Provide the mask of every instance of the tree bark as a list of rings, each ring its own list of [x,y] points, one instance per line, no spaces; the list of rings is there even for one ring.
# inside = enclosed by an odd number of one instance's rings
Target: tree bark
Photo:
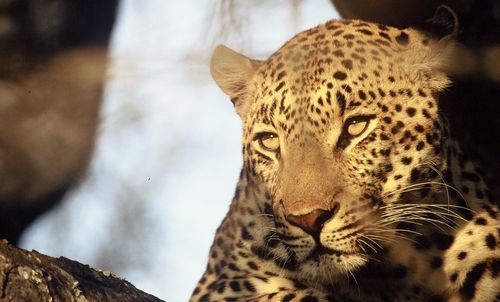
[[[0,302],[7,301],[13,302],[20,301],[32,301],[41,302],[45,301],[58,302],[76,301],[80,302],[93,301],[118,301],[125,302],[129,301],[144,302],[161,302],[162,300],[139,290],[127,281],[114,276],[111,272],[97,270],[85,265],[63,257],[55,258],[44,255],[34,251],[28,251],[14,247],[4,241],[0,241]]]

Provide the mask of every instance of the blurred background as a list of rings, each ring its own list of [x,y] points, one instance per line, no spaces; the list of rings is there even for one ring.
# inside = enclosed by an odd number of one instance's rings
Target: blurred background
[[[225,214],[233,194],[241,166],[240,122],[228,98],[222,94],[211,79],[208,66],[211,52],[215,45],[222,43],[255,58],[265,58],[297,32],[338,16],[329,1],[242,1],[237,5],[232,1],[197,0],[181,1],[149,0],[122,0],[111,38],[109,63],[94,152],[87,173],[66,194],[62,203],[36,221],[21,238],[20,246],[54,256],[64,256],[104,270],[110,270],[133,283],[136,287],[167,301],[186,301],[205,268],[208,251],[216,228]]]
[[[128,280],[140,289],[169,302],[187,301],[206,264],[208,251],[216,228],[228,209],[242,164],[240,143],[241,125],[229,99],[221,93],[210,77],[208,65],[212,50],[218,44],[224,44],[253,58],[264,59],[298,32],[339,16],[333,3],[343,17],[364,19],[401,27],[423,25],[433,14],[437,5],[444,3],[452,7],[460,18],[459,40],[464,47],[457,60],[459,68],[451,71],[456,84],[443,95],[442,106],[470,154],[485,163],[485,176],[492,186],[493,194],[500,195],[499,159],[500,141],[491,139],[491,134],[500,131],[499,104],[493,101],[500,95],[500,3],[496,0],[252,0],[105,0],[0,0],[0,238],[7,238],[11,243],[53,256],[64,256],[116,274]]]

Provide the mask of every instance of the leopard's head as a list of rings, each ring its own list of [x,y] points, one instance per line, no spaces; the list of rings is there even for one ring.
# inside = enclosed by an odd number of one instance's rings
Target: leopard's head
[[[231,99],[243,123],[244,171],[254,176],[270,198],[257,205],[263,211],[254,219],[267,220],[253,244],[271,252],[291,274],[323,280],[355,270],[369,261],[371,252],[391,241],[397,223],[404,218],[403,192],[410,190],[415,183],[434,182],[445,167],[443,159],[443,129],[438,110],[437,95],[450,83],[442,69],[452,45],[447,38],[435,39],[414,29],[403,30],[361,21],[331,21],[297,35],[265,61],[252,60],[223,46],[217,48],[212,59],[211,72],[216,82]]]

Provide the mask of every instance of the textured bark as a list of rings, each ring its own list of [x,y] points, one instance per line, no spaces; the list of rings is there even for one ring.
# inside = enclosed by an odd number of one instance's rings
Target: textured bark
[[[63,257],[53,258],[34,251],[28,251],[16,248],[3,241],[0,245],[0,302],[7,301],[13,302],[20,301],[32,301],[41,302],[48,301],[57,302],[62,301],[66,302],[73,301],[83,302],[88,301],[117,301],[158,302],[162,300],[136,289],[132,284],[115,276],[110,272],[95,270],[88,266]]]

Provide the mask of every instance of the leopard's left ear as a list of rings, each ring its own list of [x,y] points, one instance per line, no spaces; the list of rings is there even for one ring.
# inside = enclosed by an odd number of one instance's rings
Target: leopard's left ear
[[[423,48],[413,53],[416,59],[417,64],[413,67],[413,71],[417,78],[423,79],[433,91],[438,92],[449,86],[451,82],[448,75],[453,73],[453,69],[456,64],[456,56],[459,49],[455,40],[459,30],[458,17],[450,7],[442,5],[437,8],[433,18],[429,19],[424,26],[419,28],[429,39],[423,39],[427,42]]]
[[[423,29],[438,39],[455,39],[458,33],[459,29],[459,22],[458,18],[456,14],[450,7],[445,5],[442,5],[437,7],[433,17],[427,21]]]
[[[247,92],[248,84],[253,76],[261,61],[253,60],[241,54],[222,45],[218,45],[215,49],[211,59],[210,70],[213,78],[222,91],[230,97],[238,114],[239,114],[242,119],[246,115],[248,104],[245,104],[244,96]]]

